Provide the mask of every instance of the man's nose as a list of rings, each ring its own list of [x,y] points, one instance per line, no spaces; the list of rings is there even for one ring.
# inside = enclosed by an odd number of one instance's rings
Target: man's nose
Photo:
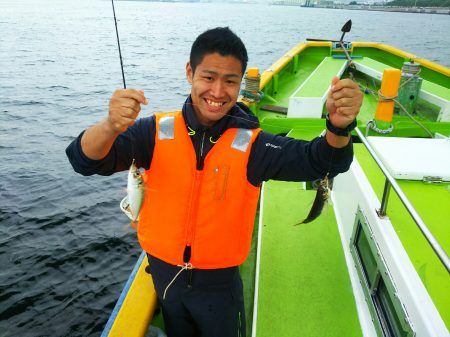
[[[219,98],[223,96],[223,91],[224,87],[222,81],[218,80],[217,80],[215,81],[214,81],[211,87],[211,93],[214,97]]]

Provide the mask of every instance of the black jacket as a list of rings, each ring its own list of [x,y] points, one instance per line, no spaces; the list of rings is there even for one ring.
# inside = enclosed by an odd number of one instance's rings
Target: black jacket
[[[334,148],[327,143],[325,137],[317,137],[310,142],[272,134],[267,132],[260,132],[252,147],[247,168],[247,180],[255,186],[259,186],[261,182],[271,179],[289,181],[307,181],[322,178],[329,172],[329,177],[333,177],[340,173],[347,171],[353,159],[353,148],[351,142],[345,147],[340,149]],[[98,174],[103,175],[110,175],[116,172],[127,170],[134,158],[138,166],[149,170],[151,163],[155,141],[155,117],[141,118],[125,132],[118,136],[109,154],[101,160],[92,160],[85,156],[81,148],[81,141],[82,133],[66,148],[66,153],[75,171],[84,175]],[[237,103],[232,110],[212,127],[204,127],[198,121],[193,110],[190,96],[183,106],[182,112],[186,123],[187,129],[196,131],[191,137],[197,156],[197,168],[202,169],[205,156],[223,132],[229,128],[243,128],[250,129],[259,127],[259,121],[243,103]]]

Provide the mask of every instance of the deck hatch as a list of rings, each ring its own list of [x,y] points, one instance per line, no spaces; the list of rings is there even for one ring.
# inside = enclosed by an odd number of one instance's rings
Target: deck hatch
[[[415,335],[403,305],[397,295],[397,291],[388,269],[376,242],[369,224],[362,211],[358,208],[355,220],[354,230],[350,242],[350,248],[362,286],[364,293],[378,336],[383,337],[411,337]]]

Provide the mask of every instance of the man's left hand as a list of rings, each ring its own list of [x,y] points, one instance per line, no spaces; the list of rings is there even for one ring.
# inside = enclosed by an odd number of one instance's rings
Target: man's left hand
[[[363,99],[363,95],[357,83],[349,79],[345,79],[339,80],[339,77],[333,77],[331,85],[331,89],[328,96],[326,105],[332,125],[338,128],[345,128],[355,120],[360,110]]]

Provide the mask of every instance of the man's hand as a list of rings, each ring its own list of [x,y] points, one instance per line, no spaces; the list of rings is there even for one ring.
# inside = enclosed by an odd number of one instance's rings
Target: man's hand
[[[358,84],[349,79],[338,80],[340,79],[337,77],[333,77],[331,85],[331,89],[328,96],[326,105],[332,125],[338,128],[345,128],[355,120],[360,110],[362,104],[363,96],[359,87]]]
[[[129,89],[123,89],[115,91],[110,99],[109,106],[109,113],[107,119],[108,124],[115,133],[119,134],[127,130],[129,126],[133,125],[141,110],[141,104],[147,105],[148,101],[145,96],[143,90]]]
[[[141,104],[148,104],[148,100],[146,99],[142,90],[128,89],[123,90],[116,90],[110,100],[108,117],[97,124],[86,130],[81,139],[81,146],[84,154],[91,159],[95,160],[99,160],[105,157],[109,152],[115,140],[119,134],[127,130],[129,126],[133,125],[141,109]]]

